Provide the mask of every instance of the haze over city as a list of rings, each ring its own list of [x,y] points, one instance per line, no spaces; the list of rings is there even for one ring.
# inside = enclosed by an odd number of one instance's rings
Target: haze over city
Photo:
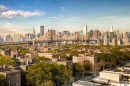
[[[130,0],[0,0],[0,86],[130,86],[130,14]]]
[[[71,32],[77,31],[81,31],[84,26],[87,25],[89,30],[99,29],[101,31],[109,31],[111,25],[112,27],[113,25],[114,30],[119,30],[122,32],[129,31],[130,25],[130,4],[129,6],[130,1],[128,0],[80,0],[0,0],[0,34],[11,34],[16,32],[18,33],[25,34],[25,32],[32,32],[33,25],[36,32],[37,33],[39,33],[39,29],[41,25],[44,25],[45,27],[45,33],[48,29],[52,29],[51,28],[57,31],[69,30]]]

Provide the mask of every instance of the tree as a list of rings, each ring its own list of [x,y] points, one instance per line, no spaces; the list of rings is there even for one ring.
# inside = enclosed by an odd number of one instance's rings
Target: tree
[[[19,46],[11,46],[10,49],[13,50],[18,50],[19,54],[17,55],[21,56],[24,56],[29,50],[27,48]]]
[[[73,66],[73,72],[74,76],[80,73],[86,72],[85,71],[85,70],[84,66],[80,63],[74,63]]]
[[[7,86],[5,79],[5,76],[1,74],[0,75],[0,86]]]
[[[72,73],[72,68],[68,66],[61,65],[57,64],[52,64],[54,65],[50,65],[52,66],[52,70],[50,71],[52,71],[52,75],[53,77],[52,78],[54,82],[55,80],[56,85],[59,86],[60,83],[64,83],[64,84],[68,82],[71,82],[73,80]]]
[[[91,61],[85,60],[83,63],[83,64],[85,71],[91,71],[92,70],[92,66],[90,62]]]
[[[50,79],[49,81],[43,83],[39,86],[55,86],[55,85]]]
[[[48,81],[49,79],[50,81],[52,77],[52,73],[50,72],[51,68],[50,68],[49,64],[45,63],[39,63],[41,64],[37,64],[30,66],[28,70],[27,71],[26,80],[28,85],[34,86],[38,86]]]
[[[72,71],[70,67],[62,65],[55,64],[45,63],[44,62],[30,66],[28,70],[27,69],[26,80],[28,85],[31,86],[52,86],[54,85],[54,83],[58,86],[60,85],[58,84],[64,83],[64,84],[68,82],[71,82],[73,79],[72,75]],[[52,83],[53,85],[51,85]]]
[[[0,66],[9,65],[14,65],[14,60],[7,56],[0,56]]]
[[[34,58],[34,61],[37,63],[45,61],[51,61],[51,59],[49,58],[47,58],[43,56],[38,56]]]

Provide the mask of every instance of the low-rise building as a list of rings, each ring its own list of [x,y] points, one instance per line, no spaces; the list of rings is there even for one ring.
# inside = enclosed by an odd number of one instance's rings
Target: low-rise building
[[[122,80],[122,78],[123,72],[119,72],[107,71],[101,71],[99,75],[100,78],[102,79],[106,79],[111,81],[115,81],[118,82]]]
[[[73,56],[73,60],[72,58],[73,63],[82,63],[86,60],[88,60],[91,64],[92,68],[92,72],[95,72],[97,69],[98,68],[97,63],[98,60],[97,57],[84,54],[79,54],[79,56]]]
[[[0,51],[3,56],[7,55],[10,56],[11,54],[11,50],[9,49],[4,49],[6,50],[2,50]]]
[[[38,53],[38,56],[44,56],[44,57],[52,59],[53,53]]]
[[[3,74],[5,77],[6,82],[8,85],[9,86],[21,86],[21,74],[20,70],[16,70],[14,69],[8,70],[9,69],[5,70],[0,70],[0,74]]]
[[[64,61],[58,61],[55,63],[60,64],[68,66],[72,66],[72,64],[73,66],[72,61],[64,60],[66,61],[62,60]]]
[[[30,59],[33,55],[32,53],[26,53],[26,57],[27,55]]]

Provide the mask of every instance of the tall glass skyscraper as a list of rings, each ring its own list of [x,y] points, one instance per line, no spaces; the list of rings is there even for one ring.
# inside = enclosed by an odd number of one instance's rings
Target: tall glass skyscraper
[[[43,36],[44,34],[44,26],[40,26],[40,36]]]
[[[83,34],[86,34],[87,32],[87,26],[88,25],[84,26],[83,30]]]

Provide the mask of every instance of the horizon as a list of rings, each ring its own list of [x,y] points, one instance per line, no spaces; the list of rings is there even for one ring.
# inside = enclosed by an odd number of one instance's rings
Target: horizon
[[[113,26],[114,31],[118,30],[123,33],[127,32],[128,31],[129,33],[130,23],[130,4],[129,6],[130,1],[128,0],[80,0],[45,0],[47,1],[39,0],[32,0],[34,1],[28,0],[1,0],[0,3],[0,24],[1,22],[0,29],[0,34],[6,34],[21,33],[19,34],[32,33],[33,26],[37,34],[38,33],[40,32],[40,26],[44,26],[44,29],[46,33],[48,29],[52,29],[57,31],[55,32],[60,32],[66,30],[70,31],[71,32],[77,31],[81,31],[84,26],[87,25],[88,27],[88,31],[97,29],[101,31],[110,31],[110,27]]]

